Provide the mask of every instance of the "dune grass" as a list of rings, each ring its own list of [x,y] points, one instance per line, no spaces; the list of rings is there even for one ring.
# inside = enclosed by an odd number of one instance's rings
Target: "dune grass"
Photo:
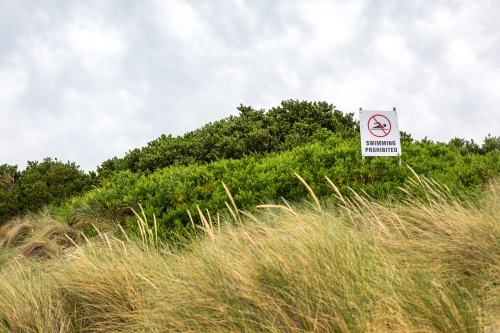
[[[254,214],[238,211],[230,199],[228,206],[232,220],[200,212],[202,225],[195,227],[203,231],[180,248],[170,248],[156,238],[154,219],[137,212],[142,237],[138,239],[102,234],[94,240],[78,240],[65,225],[53,233],[39,226],[35,217],[11,223],[11,227],[0,230],[4,260],[0,276],[0,331],[11,332],[425,332],[495,332],[500,322],[500,182],[491,182],[481,197],[469,201],[452,197],[447,189],[432,181],[416,175],[406,188],[407,202],[374,203],[365,195],[347,199],[332,187],[342,205],[332,205],[315,199],[312,204],[293,205],[264,205]],[[63,248],[61,231],[68,231],[67,239],[74,248],[71,252],[57,251],[46,257],[22,249],[37,241],[45,241]]]

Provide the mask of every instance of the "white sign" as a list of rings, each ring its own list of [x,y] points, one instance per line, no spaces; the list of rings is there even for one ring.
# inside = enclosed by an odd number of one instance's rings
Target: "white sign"
[[[396,156],[401,155],[401,150],[400,137],[397,113],[396,111],[365,111],[360,109],[359,120],[360,118],[360,128],[361,140],[362,156]]]

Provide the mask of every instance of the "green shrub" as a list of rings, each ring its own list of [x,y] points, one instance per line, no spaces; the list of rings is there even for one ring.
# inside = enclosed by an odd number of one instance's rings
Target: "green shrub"
[[[0,223],[17,214],[17,204],[19,195],[19,191],[16,185],[18,182],[21,174],[18,170],[17,166],[13,166],[5,164],[0,165]]]
[[[130,151],[124,158],[107,160],[98,169],[98,175],[83,173],[75,164],[46,159],[42,163],[29,162],[25,171],[18,171],[16,166],[0,165],[0,223],[16,215],[38,210],[48,204],[53,212],[69,222],[88,221],[97,215],[109,221],[124,223],[131,214],[130,208],[142,204],[148,215],[157,214],[161,237],[168,238],[188,232],[189,218],[186,211],[196,216],[198,208],[214,212],[224,208],[227,195],[221,183],[227,185],[239,207],[247,209],[263,201],[301,200],[308,195],[303,185],[296,179],[295,172],[307,181],[318,196],[323,197],[332,194],[323,177],[328,176],[339,188],[343,195],[352,195],[352,191],[363,191],[377,199],[402,196],[399,188],[412,173],[409,168],[399,167],[399,158],[368,158],[362,163],[358,124],[353,118],[353,114],[344,114],[326,102],[312,102],[288,100],[267,112],[240,105],[240,114],[204,126],[181,137],[163,136],[149,143],[146,147]],[[457,192],[474,192],[479,185],[499,174],[500,137],[487,136],[482,145],[463,139],[455,138],[446,144],[424,139],[416,142],[409,133],[401,132],[404,164],[408,164],[415,172],[435,179]],[[98,181],[100,188],[84,194]]]
[[[17,170],[17,166],[12,166],[4,165],[0,166],[0,224],[17,215],[23,214],[29,211],[35,212],[47,205],[52,204],[58,204],[74,195],[81,194],[82,191],[89,190],[95,182],[95,176],[88,175],[81,171],[75,163],[64,163],[56,159],[46,158],[40,163],[36,161],[29,161],[26,169],[20,172]]]
[[[358,130],[358,124],[353,118],[353,114],[344,114],[326,102],[311,102],[290,100],[282,102],[280,106],[271,109],[266,112],[262,110],[255,110],[251,107],[241,105],[237,108],[240,112],[240,116],[233,116],[208,124],[197,130],[188,133],[181,137],[175,137],[163,135],[143,148],[129,151],[123,159],[113,158],[104,162],[97,170],[101,178],[110,177],[114,172],[128,170],[135,172],[149,173],[168,166],[176,165],[204,164],[223,159],[238,159],[255,153],[262,154],[277,151],[285,151],[306,144],[321,129],[342,133],[345,137],[355,136]]]
[[[313,137],[313,142],[286,152],[269,154],[265,156],[256,154],[239,159],[224,159],[204,165],[171,166],[146,175],[135,174],[129,171],[119,172],[105,182],[100,190],[95,190],[74,201],[74,207],[84,204],[89,205],[102,214],[108,214],[116,220],[124,220],[128,214],[126,209],[140,203],[148,216],[157,215],[160,235],[164,238],[172,238],[176,235],[191,231],[188,212],[197,217],[198,206],[202,211],[216,212],[224,209],[228,197],[221,183],[225,183],[232,194],[238,207],[247,209],[270,200],[279,201],[283,198],[287,200],[301,200],[307,196],[307,191],[294,174],[302,175],[319,197],[331,196],[332,192],[324,177],[328,177],[336,184],[343,195],[352,196],[351,189],[358,192],[363,191],[374,198],[383,200],[389,197],[403,197],[400,188],[413,172],[407,167],[400,167],[398,158],[368,158],[362,162],[359,137],[347,139],[341,135],[323,130]],[[403,162],[411,167],[416,173],[430,177],[446,185],[454,192],[474,193],[485,182],[500,173],[500,152],[494,151],[484,154],[462,154],[460,148],[450,144],[438,143],[426,139],[419,141],[403,140]]]

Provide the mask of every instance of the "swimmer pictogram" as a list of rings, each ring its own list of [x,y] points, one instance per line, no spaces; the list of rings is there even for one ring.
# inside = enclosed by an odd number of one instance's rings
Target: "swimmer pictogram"
[[[359,118],[360,124],[361,148],[363,157],[372,156],[397,156],[402,154],[400,140],[400,135],[398,119],[398,115],[395,109],[392,111],[384,111],[366,110],[364,111],[360,108]]]
[[[391,132],[392,126],[390,120],[385,116],[380,114],[376,114],[376,115],[371,116],[368,121],[368,129],[371,134],[376,137],[383,137],[387,136]]]

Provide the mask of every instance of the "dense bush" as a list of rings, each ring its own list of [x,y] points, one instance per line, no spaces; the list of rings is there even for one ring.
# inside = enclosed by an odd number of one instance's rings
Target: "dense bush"
[[[453,138],[449,144],[454,146],[460,149],[461,154],[480,154],[484,155],[491,151],[496,151],[500,150],[500,137],[494,137],[489,134],[488,135],[481,146],[472,140],[467,140],[460,138]]]
[[[227,185],[239,207],[246,209],[266,200],[299,200],[307,195],[307,191],[294,174],[298,173],[309,183],[318,196],[326,196],[332,193],[324,177],[329,177],[346,197],[353,194],[349,188],[359,191],[364,191],[374,198],[385,199],[389,196],[400,197],[403,193],[398,189],[412,173],[410,168],[398,166],[398,158],[368,158],[362,163],[359,136],[348,139],[324,129],[312,136],[312,143],[281,153],[272,153],[266,156],[254,155],[238,159],[225,159],[203,165],[175,166],[162,169],[148,175],[135,174],[129,171],[119,172],[104,183],[102,188],[90,192],[70,204],[72,211],[84,204],[103,214],[112,215],[118,220],[126,218],[127,208],[141,202],[148,216],[157,215],[160,233],[164,238],[170,238],[173,234],[183,233],[190,222],[186,210],[196,217],[198,205],[203,212],[207,210],[213,212],[223,209],[227,198],[222,182]],[[403,142],[403,162],[411,167],[416,173],[434,178],[454,191],[476,191],[480,185],[500,173],[500,154],[497,149],[484,154],[463,154],[461,148],[453,144],[438,143],[428,140],[415,141],[406,133]]]
[[[81,171],[75,163],[64,163],[56,159],[46,158],[40,163],[36,161],[29,161],[26,169],[22,171],[18,171],[17,166],[10,166],[6,164],[0,166],[0,224],[16,215],[19,215],[30,211],[34,212],[49,204],[57,204],[74,195],[81,194],[83,190],[88,190],[94,183],[95,176],[88,175]]]
[[[13,216],[16,215],[17,211],[18,190],[16,186],[18,183],[20,176],[17,166],[13,166],[5,164],[0,165],[0,224],[4,221]]]
[[[0,165],[0,223],[16,215],[37,210],[52,203],[54,212],[72,221],[86,214],[98,214],[108,220],[125,221],[132,207],[142,204],[148,216],[157,214],[161,236],[169,239],[175,233],[184,233],[189,220],[186,210],[197,216],[197,208],[214,212],[224,208],[227,197],[221,182],[227,184],[239,207],[247,209],[261,202],[272,200],[300,200],[308,194],[294,174],[300,174],[312,187],[319,197],[332,193],[323,176],[328,177],[337,184],[344,195],[352,195],[351,189],[363,191],[377,199],[401,196],[399,188],[411,174],[410,169],[398,166],[398,158],[368,158],[362,162],[359,135],[359,127],[352,114],[345,115],[326,102],[302,102],[290,100],[266,112],[241,105],[238,109],[241,115],[214,122],[181,137],[163,136],[151,142],[144,148],[132,150],[122,159],[114,158],[103,163],[98,169],[100,188],[83,194],[97,183],[97,176],[84,174],[75,164],[46,159],[42,163],[29,162],[25,171],[18,171],[16,166]],[[425,139],[416,142],[408,133],[402,132],[403,162],[420,174],[434,178],[453,190],[474,191],[481,184],[499,174],[500,137],[487,136],[482,145],[456,137],[448,143],[438,143]],[[69,201],[72,196],[81,195]]]
[[[221,159],[238,159],[254,153],[266,153],[276,151],[285,151],[307,143],[314,134],[323,128],[335,132],[341,132],[347,137],[355,135],[359,130],[357,122],[353,120],[353,114],[344,114],[326,102],[312,102],[288,100],[282,102],[280,106],[271,109],[266,112],[262,110],[255,110],[251,107],[241,105],[237,108],[240,112],[240,116],[232,116],[222,120],[210,123],[199,129],[180,137],[163,136],[149,143],[146,147],[129,151],[124,158],[114,158],[106,161],[97,169],[101,178],[108,177],[114,172],[122,170],[147,173],[172,165],[184,165],[209,163]]]

